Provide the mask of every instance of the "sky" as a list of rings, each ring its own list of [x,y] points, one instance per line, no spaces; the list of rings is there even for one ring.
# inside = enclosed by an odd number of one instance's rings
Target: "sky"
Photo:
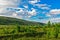
[[[60,22],[60,0],[0,0],[0,16],[4,16],[17,18],[26,20],[39,22],[46,23],[49,21],[54,22]]]

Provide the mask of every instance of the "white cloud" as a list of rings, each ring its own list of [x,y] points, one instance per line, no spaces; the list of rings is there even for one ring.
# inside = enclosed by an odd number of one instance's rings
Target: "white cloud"
[[[60,17],[56,18],[53,18],[49,19],[50,21],[54,23],[55,22],[60,22]]]
[[[41,4],[37,2],[41,2],[41,0],[29,0],[29,3],[33,5],[33,6],[37,6],[39,8],[45,10],[43,9],[49,10],[51,5],[45,4]],[[27,6],[26,7],[27,9]]]
[[[15,17],[23,15],[21,16],[26,17],[24,16],[29,17],[31,17],[36,15],[37,14],[36,9],[32,8],[32,11],[29,11],[23,8],[18,8],[17,5],[19,5],[19,4],[21,0],[0,0],[0,15],[4,15],[9,16],[7,15],[11,16],[15,16]],[[38,2],[40,2],[40,0],[30,0],[28,1],[31,5],[32,2],[33,5]],[[40,7],[43,7],[44,5],[45,8],[42,9],[47,9],[45,6],[47,5],[45,4],[40,4]],[[28,5],[22,5],[26,8],[28,8]],[[13,8],[9,10],[6,9],[9,8]],[[18,11],[14,10],[16,9],[19,10],[18,9],[20,10]],[[22,1],[21,4],[23,3]],[[15,9],[14,9],[14,8],[15,8]]]
[[[39,8],[45,10],[43,9],[48,10],[49,10],[51,5],[43,4],[33,4],[33,5],[38,7]]]
[[[51,18],[42,20],[39,22],[46,23],[49,21],[52,23],[59,22],[60,22],[60,17],[58,18]]]
[[[60,15],[60,9],[54,9],[50,10],[47,14],[46,12],[46,16],[50,17],[54,17],[53,18],[57,16],[58,15]]]
[[[50,14],[46,14],[47,17],[51,17],[51,15]]]
[[[30,0],[29,3],[34,4],[38,2],[40,2],[40,0]]]
[[[50,14],[60,14],[60,9],[52,9],[51,11],[50,9]]]
[[[18,15],[15,13],[13,13],[12,16],[16,17]]]
[[[32,8],[32,10],[30,11],[20,8],[20,10],[15,12],[18,13],[16,14],[20,16],[21,15],[24,17],[29,18],[36,15],[37,14],[36,9]]]
[[[0,0],[0,13],[4,13],[8,12],[7,8],[12,7],[17,7],[18,4],[17,3],[18,0],[12,0],[14,1],[10,0]]]
[[[0,15],[4,15],[9,16],[7,15],[11,16],[10,15],[12,16],[13,12],[14,13],[16,12],[12,10],[7,10],[7,8],[17,8],[17,7],[19,4],[19,0],[0,0]]]
[[[19,4],[19,0],[0,0],[0,6],[5,6],[8,7],[6,6],[10,7],[17,6]]]
[[[31,16],[28,16],[29,19]]]
[[[23,6],[26,8],[28,8],[28,6],[26,5]]]
[[[41,7],[41,9],[44,9],[49,10],[51,8],[47,7]]]
[[[31,15],[36,15],[36,10],[34,9],[31,10],[33,11],[29,11],[27,12]]]
[[[54,9],[50,10],[50,11],[46,13],[46,17],[50,17],[47,19],[45,19],[40,22],[47,23],[49,21],[53,22],[52,23],[56,22],[60,22],[60,17],[56,16],[59,15],[60,15],[60,9]]]
[[[18,8],[18,4],[19,5],[21,4],[19,4],[21,0],[0,0],[0,16],[15,17],[16,18],[29,18],[33,16],[36,16],[37,14],[37,13],[36,9],[32,8],[31,9],[33,10],[29,10],[22,8]],[[27,1],[34,6],[37,6],[42,9],[49,9],[49,6],[46,4],[34,4],[41,1],[39,0],[29,0],[31,1]],[[20,3],[24,5],[23,6],[26,8],[28,8],[29,5],[26,5],[22,3],[24,2],[22,2]],[[13,8],[9,10],[6,9],[9,8]],[[19,11],[15,11],[18,10],[19,9]],[[48,16],[50,16],[49,14]],[[13,10],[12,11],[12,9],[13,9]]]

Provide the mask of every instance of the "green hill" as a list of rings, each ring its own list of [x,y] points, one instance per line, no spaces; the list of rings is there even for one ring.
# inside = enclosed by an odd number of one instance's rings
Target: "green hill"
[[[60,23],[52,23],[51,25],[50,21],[46,24],[41,23],[37,22],[29,21],[15,18],[7,17],[2,17],[1,15],[0,20],[0,40],[29,40],[27,39],[32,40],[54,40],[52,39],[56,40],[60,40]]]
[[[28,21],[20,19],[8,17],[4,17],[0,16],[0,25],[13,25],[17,24],[22,25],[43,25],[43,23],[35,22]]]

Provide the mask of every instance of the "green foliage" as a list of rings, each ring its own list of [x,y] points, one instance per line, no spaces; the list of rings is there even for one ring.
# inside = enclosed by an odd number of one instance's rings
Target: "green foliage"
[[[51,24],[49,20],[47,26],[50,27],[51,27]]]
[[[3,39],[6,37],[8,38],[6,40],[10,39],[11,40],[15,40],[15,38],[18,40],[20,39],[18,38],[25,38],[23,37],[27,38],[31,38],[29,37],[34,38],[42,38],[42,40],[45,38],[47,39],[51,38],[49,39],[54,38],[59,38],[60,35],[59,36],[60,32],[60,23],[51,23],[50,21],[46,24],[35,22],[31,22],[19,19],[14,18],[10,18],[6,17],[8,18],[4,17],[0,17],[1,21],[0,19],[0,39]],[[2,38],[2,37],[3,37],[4,38]],[[60,39],[59,39],[59,40],[60,40]]]
[[[20,27],[21,26],[17,25],[17,32],[20,32]]]
[[[42,23],[36,22],[32,22],[20,19],[15,18],[5,17],[0,16],[0,25],[33,25],[31,26],[36,25],[38,26],[39,25],[45,25]]]

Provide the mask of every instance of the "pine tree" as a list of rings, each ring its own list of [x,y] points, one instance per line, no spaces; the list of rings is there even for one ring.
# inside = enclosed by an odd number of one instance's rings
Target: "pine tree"
[[[47,26],[50,27],[51,27],[51,24],[49,20]]]

